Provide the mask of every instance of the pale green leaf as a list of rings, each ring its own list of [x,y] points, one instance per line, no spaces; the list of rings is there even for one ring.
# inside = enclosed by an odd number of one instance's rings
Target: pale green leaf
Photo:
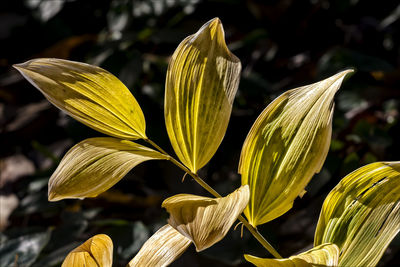
[[[197,251],[201,251],[211,246],[221,240],[227,233],[232,225],[236,220],[247,204],[249,197],[249,187],[246,185],[241,187],[226,197],[216,198],[203,197],[189,194],[179,194],[164,200],[162,206],[170,213],[169,224],[195,244]]]
[[[69,253],[62,264],[62,267],[83,267],[81,266],[90,267],[111,267],[113,258],[113,244],[111,238],[104,234],[99,234],[89,239],[84,243]]]
[[[256,226],[272,220],[289,210],[297,196],[304,194],[304,189],[314,174],[320,170],[328,152],[331,138],[332,119],[334,104],[333,99],[344,78],[352,70],[347,70],[319,82],[287,91],[272,102],[259,116],[252,127],[245,141],[242,149],[239,167],[239,172],[242,176],[242,184],[250,185],[250,201],[245,210],[245,214],[251,225]]]
[[[376,162],[360,168],[346,176],[330,193],[325,200],[322,209],[316,230],[314,244],[316,245],[327,242],[331,242],[337,244],[340,250],[339,266],[375,266],[392,240],[400,230],[400,162]]]
[[[233,101],[238,87],[241,67],[240,60],[230,52],[225,44],[223,27],[219,19],[215,18],[207,23],[195,34],[184,39],[173,55],[168,68],[166,81],[165,102],[165,116],[166,126],[171,143],[178,157],[191,171],[195,172],[206,164],[216,152],[225,134],[230,117]]]
[[[145,119],[142,110],[134,97],[120,80],[110,73],[99,67],[77,62],[58,59],[42,58],[28,61],[14,66],[29,82],[42,92],[47,99],[57,107],[86,125],[105,134],[124,139],[135,139],[142,138],[146,139],[145,128]]]
[[[64,157],[56,170],[49,180],[49,201],[55,201],[68,198],[77,198],[94,197],[110,188],[128,173],[135,166],[145,161],[155,159],[169,159],[169,157],[144,146],[129,141],[108,137],[101,138],[91,138],[83,141],[72,147]]]
[[[168,224],[161,228],[147,240],[135,257],[130,261],[127,267],[160,267],[167,266],[181,256],[188,247],[190,245],[191,241],[176,230]]]
[[[311,249],[301,254],[284,259],[275,259],[261,258],[254,256],[246,254],[245,259],[253,264],[258,267],[319,267],[326,266],[324,267],[333,266],[331,267],[337,266],[338,262],[339,255],[339,251],[338,247],[334,244],[324,244],[317,247]]]

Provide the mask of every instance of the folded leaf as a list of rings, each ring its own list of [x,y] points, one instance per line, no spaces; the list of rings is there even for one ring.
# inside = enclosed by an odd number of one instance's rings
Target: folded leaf
[[[113,75],[105,70],[98,67],[82,63],[58,59],[41,58],[28,61],[14,66],[29,82],[42,92],[47,99],[53,104],[79,121],[92,128],[105,134],[125,139],[131,139],[146,138],[145,129],[145,121],[143,113],[137,101],[121,81]]]
[[[174,53],[170,62],[167,73],[165,97],[165,118],[168,134],[173,147],[178,157],[191,171],[195,172],[206,164],[216,152],[225,134],[230,117],[233,101],[238,88],[241,66],[239,59],[230,52],[225,44],[223,27],[219,19],[215,18],[207,23],[195,34],[190,36],[183,40]]]
[[[239,172],[242,176],[242,184],[250,185],[250,201],[245,210],[245,214],[251,225],[256,226],[267,222],[283,214],[291,208],[296,197],[303,194],[305,187],[315,173],[319,172],[326,157],[331,140],[332,118],[334,105],[333,101],[334,95],[339,88],[343,79],[352,70],[348,70],[339,73],[329,78],[319,82],[287,91],[272,102],[259,116],[252,127],[245,141],[242,149],[239,167]]]
[[[179,194],[165,200],[162,205],[170,213],[169,224],[182,234],[192,241],[195,245],[197,251],[201,251],[211,246],[219,241],[225,236],[232,225],[248,203],[249,195],[249,190],[247,185],[241,187],[232,193],[225,197],[217,198],[210,198],[187,194]]]
[[[167,224],[161,228],[153,235],[148,239],[134,258],[129,262],[128,267],[156,267],[167,266],[181,256],[186,249],[187,249],[191,242],[189,239],[182,235],[172,227]]]
[[[132,142],[109,137],[91,138],[83,141],[72,147],[64,157],[56,170],[49,180],[49,201],[55,201],[68,198],[77,198],[94,197],[110,188],[121,179],[135,166],[145,161],[155,159],[168,159],[168,157],[154,150]]]
[[[252,263],[256,266],[261,267],[308,267],[337,266],[338,262],[339,255],[339,251],[338,247],[334,244],[324,244],[319,246],[298,255],[294,256],[284,259],[275,259],[261,258],[246,254],[244,256],[246,260]]]
[[[346,176],[330,193],[325,199],[316,230],[314,244],[316,245],[327,242],[331,242],[337,244],[340,250],[339,266],[375,266],[392,240],[400,230],[400,162],[376,162],[360,168]]]
[[[113,244],[111,238],[104,234],[99,234],[89,239],[84,243],[70,252],[67,256],[62,264],[62,267],[80,267],[84,266],[87,267],[112,267],[113,251]]]

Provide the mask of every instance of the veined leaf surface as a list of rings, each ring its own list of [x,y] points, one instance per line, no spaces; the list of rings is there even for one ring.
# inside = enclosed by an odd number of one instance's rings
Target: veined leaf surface
[[[249,195],[249,190],[247,185],[241,187],[226,197],[216,198],[203,197],[189,194],[179,194],[171,197],[165,200],[162,205],[170,213],[169,224],[195,244],[197,251],[201,251],[211,246],[221,240],[227,233],[232,225],[248,203]]]
[[[135,166],[145,161],[155,159],[168,159],[168,157],[154,150],[130,141],[122,140],[110,137],[103,137],[101,138],[90,138],[83,141],[72,147],[64,157],[56,170],[49,180],[49,201],[55,201],[68,198],[77,198],[94,197],[110,188],[127,174]]]
[[[100,132],[116,137],[124,139],[131,139],[146,138],[145,129],[145,119],[142,110],[134,97],[120,80],[110,73],[99,67],[77,62],[58,59],[42,58],[28,61],[14,66],[29,82],[42,92],[47,99],[57,107],[86,125]]]
[[[334,244],[324,244],[317,247],[311,249],[301,254],[284,259],[277,259],[261,258],[254,256],[248,254],[244,255],[245,259],[253,264],[258,267],[318,267],[322,266],[329,267],[336,267],[338,263],[339,253],[338,247]]]
[[[62,267],[83,267],[81,266],[90,267],[111,267],[113,258],[113,244],[111,238],[104,234],[99,234],[89,239],[84,243],[69,253],[62,264]]]
[[[336,92],[339,88],[343,79],[352,70],[346,70],[319,82],[287,91],[272,102],[259,116],[252,127],[245,141],[242,149],[239,167],[239,172],[242,176],[242,184],[250,185],[250,201],[245,210],[245,214],[251,225],[256,226],[268,222],[283,214],[291,208],[296,197],[302,194],[306,186],[314,174],[320,171],[327,154],[331,139],[332,119],[334,104],[333,99]]]
[[[174,53],[170,62],[167,73],[165,97],[165,116],[166,126],[171,143],[178,157],[191,171],[195,172],[206,164],[216,152],[225,134],[230,117],[233,101],[238,88],[241,66],[239,59],[230,52],[225,44],[223,27],[219,19],[215,18],[207,23],[195,34],[190,36],[183,40]]]
[[[377,162],[362,167],[347,175],[330,193],[325,200],[322,209],[316,230],[314,244],[316,245],[327,242],[331,242],[337,244],[340,250],[339,266],[375,266],[392,240],[400,230],[400,162]]]
[[[161,228],[153,235],[148,239],[134,258],[129,262],[128,267],[160,267],[167,266],[180,257],[192,242],[187,238],[181,234],[171,226],[168,224]]]

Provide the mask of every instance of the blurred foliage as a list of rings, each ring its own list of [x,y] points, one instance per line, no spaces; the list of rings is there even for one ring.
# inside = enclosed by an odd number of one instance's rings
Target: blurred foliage
[[[181,182],[183,173],[166,162],[149,162],[135,168],[128,176],[107,192],[94,199],[68,200],[53,203],[47,201],[47,181],[67,149],[83,139],[100,135],[63,114],[44,100],[42,95],[11,68],[12,64],[39,57],[56,57],[96,64],[108,70],[120,78],[134,94],[143,109],[148,125],[147,135],[172,152],[166,133],[163,114],[164,82],[169,57],[183,38],[195,32],[204,23],[214,17],[219,17],[223,22],[229,47],[241,60],[243,65],[242,77],[227,134],[215,157],[199,173],[222,194],[233,191],[240,183],[237,167],[241,146],[253,122],[267,104],[285,90],[314,82],[349,67],[354,67],[357,71],[342,87],[336,98],[331,149],[322,171],[312,179],[303,198],[296,200],[293,208],[283,216],[263,226],[259,229],[283,256],[297,254],[312,246],[313,236],[323,199],[341,178],[356,168],[371,162],[400,160],[400,125],[399,121],[400,97],[400,6],[398,1],[385,1],[378,5],[375,1],[355,0],[264,1],[260,0],[116,0],[112,1],[46,0],[23,0],[19,1],[0,1],[0,151],[0,179],[1,229],[0,266],[59,266],[68,252],[93,235],[105,232],[114,240],[114,266],[124,266],[135,254],[147,238],[166,222],[167,214],[160,206],[163,199],[174,194],[184,192],[209,196],[199,186],[188,178]],[[244,253],[265,257],[269,254],[245,231],[242,239],[239,230],[231,230],[226,238],[211,248],[197,254],[192,247],[172,266],[249,266],[243,259]],[[400,265],[400,239],[396,238],[392,243],[381,261],[380,266]]]

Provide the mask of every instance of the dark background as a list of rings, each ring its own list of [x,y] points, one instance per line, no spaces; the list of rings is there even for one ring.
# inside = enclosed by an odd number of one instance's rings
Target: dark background
[[[332,145],[323,169],[306,188],[308,192],[302,199],[297,199],[292,210],[279,218],[258,228],[283,256],[287,257],[310,248],[322,203],[327,194],[346,174],[363,165],[376,161],[394,161],[400,159],[400,127],[399,118],[400,96],[400,6],[398,1],[339,0],[335,1],[314,0],[306,1],[285,0],[279,1],[234,0],[194,1],[175,0],[66,1],[56,0],[22,1],[2,0],[0,4],[0,176],[1,231],[0,266],[59,266],[68,252],[93,235],[105,232],[114,241],[114,266],[125,266],[149,236],[167,221],[168,214],[159,206],[164,198],[182,192],[209,196],[204,190],[188,177],[181,183],[183,173],[168,162],[147,162],[135,168],[113,188],[94,199],[47,202],[47,182],[61,158],[70,147],[81,140],[102,135],[75,121],[50,105],[38,91],[11,68],[12,64],[40,57],[64,58],[98,65],[110,71],[124,82],[140,103],[146,118],[148,136],[173,154],[166,132],[163,117],[164,84],[168,60],[182,39],[195,32],[208,20],[218,16],[223,22],[229,47],[241,60],[243,71],[230,122],[225,138],[214,158],[199,173],[222,194],[228,194],[240,185],[237,167],[242,144],[253,122],[267,104],[285,90],[315,82],[350,67],[357,72],[344,83],[336,97]],[[243,239],[239,230],[232,229],[224,240],[201,253],[196,253],[192,246],[173,266],[251,266],[244,261],[243,253],[265,257],[270,256],[245,229]],[[400,238],[395,238],[380,261],[380,266],[400,265]],[[17,253],[19,265],[13,265]]]

